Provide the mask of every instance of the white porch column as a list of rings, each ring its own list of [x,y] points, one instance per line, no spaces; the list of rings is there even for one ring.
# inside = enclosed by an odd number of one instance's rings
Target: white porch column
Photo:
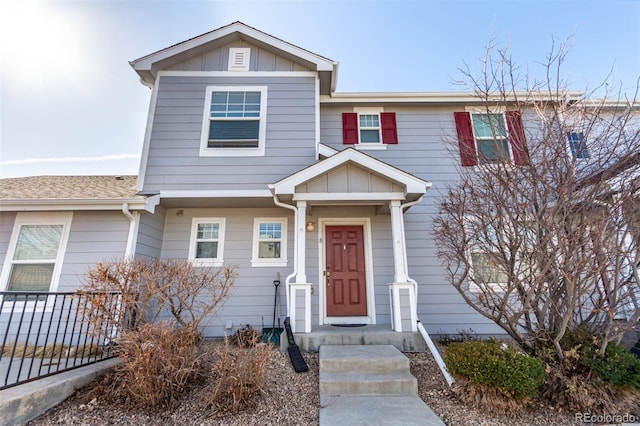
[[[394,282],[399,283],[408,282],[407,275],[406,243],[404,231],[403,217],[400,200],[391,200],[389,203],[391,214],[391,222],[393,245],[394,267],[395,269]]]
[[[307,283],[306,272],[306,209],[307,205],[306,201],[297,201],[297,228],[295,231],[297,234],[297,240],[298,246],[296,247],[295,254],[297,261],[297,268],[296,283]]]

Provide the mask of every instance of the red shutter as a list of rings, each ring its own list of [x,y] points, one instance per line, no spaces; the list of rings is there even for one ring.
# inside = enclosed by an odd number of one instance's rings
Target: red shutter
[[[529,164],[529,155],[526,143],[526,140],[521,118],[521,113],[518,111],[506,111],[505,114],[509,135],[509,139],[512,149],[515,164],[520,165]]]
[[[359,130],[358,123],[358,118],[357,113],[342,113],[343,135],[343,144],[358,144],[358,134]]]
[[[459,145],[462,166],[468,167],[469,166],[474,166],[478,164],[478,157],[476,151],[476,146],[473,131],[470,113],[466,112],[455,112],[454,114]]]
[[[380,113],[380,117],[382,133],[382,142],[385,144],[398,144],[397,128],[396,121],[396,116],[395,112]]]

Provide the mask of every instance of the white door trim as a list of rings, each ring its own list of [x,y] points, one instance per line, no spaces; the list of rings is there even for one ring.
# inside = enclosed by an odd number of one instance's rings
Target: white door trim
[[[370,218],[366,217],[362,218],[318,218],[318,242],[319,268],[318,272],[319,292],[319,325],[330,324],[376,324],[375,305],[375,298],[373,272],[373,254],[372,249],[371,226]],[[350,225],[359,225],[363,226],[364,251],[365,261],[365,271],[367,306],[367,316],[332,317],[328,317],[326,313],[326,280],[324,274],[326,267],[326,258],[325,233],[327,225],[331,226]]]

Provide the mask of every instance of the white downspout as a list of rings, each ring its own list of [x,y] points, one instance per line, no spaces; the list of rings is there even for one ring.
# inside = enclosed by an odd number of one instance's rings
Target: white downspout
[[[286,298],[287,312],[286,316],[290,318],[290,282],[293,277],[297,275],[298,265],[298,257],[296,252],[298,249],[298,212],[296,206],[280,202],[278,199],[276,194],[273,195],[274,205],[294,211],[294,253],[293,272],[285,278],[285,290]]]
[[[131,212],[128,207],[128,203],[123,203],[122,208],[122,213],[128,218],[130,222],[128,236],[124,256],[127,261],[134,258],[137,241],[137,237],[139,222],[140,217],[139,212]]]
[[[407,281],[414,285],[414,293],[416,306],[417,306],[418,290],[418,286],[417,282],[413,279],[409,277],[408,270],[408,262],[406,250],[406,235],[404,225],[404,217],[401,221],[401,233],[405,239],[405,243],[403,247],[404,252],[403,255],[405,259],[404,267],[405,267],[404,273]],[[408,208],[415,205],[420,203],[424,199],[424,194],[417,199],[413,201],[401,204],[400,209],[402,213]]]
[[[447,383],[451,386],[454,380],[447,370],[444,362],[434,343],[419,319],[417,321],[417,327],[433,356]],[[414,293],[416,306],[417,306],[418,290],[418,283],[408,275],[408,262],[405,262],[406,267],[405,276],[407,277],[407,281],[413,284],[414,288]],[[421,197],[414,201],[406,203],[401,205],[401,210],[403,213],[405,209],[417,204],[421,202],[424,196],[423,194]],[[403,235],[405,235],[404,226],[404,220],[401,221]],[[406,253],[404,255],[406,258]],[[406,244],[405,249],[406,251]]]

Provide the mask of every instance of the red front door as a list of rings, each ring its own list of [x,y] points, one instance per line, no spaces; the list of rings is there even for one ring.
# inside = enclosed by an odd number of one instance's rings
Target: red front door
[[[347,226],[326,226],[326,290],[327,316],[367,316],[367,308],[365,272],[363,226],[351,225]]]

